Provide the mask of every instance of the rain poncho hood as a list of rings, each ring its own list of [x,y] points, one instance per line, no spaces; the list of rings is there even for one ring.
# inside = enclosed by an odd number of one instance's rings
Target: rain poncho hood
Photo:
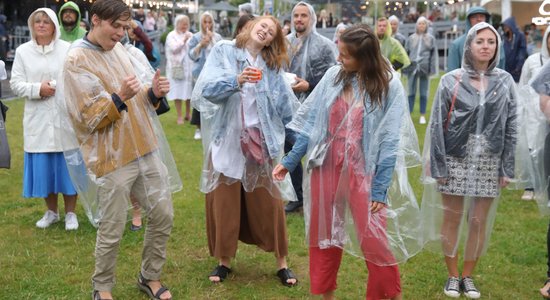
[[[410,64],[410,60],[405,50],[399,41],[391,36],[392,32],[391,25],[387,19],[386,21],[387,23],[386,30],[382,39],[379,38],[381,51],[383,56],[387,58],[393,66],[397,62],[403,65],[401,67],[406,67]]]
[[[438,70],[438,64],[439,60],[436,40],[432,35],[428,33],[428,27],[429,23],[427,19],[423,17],[419,17],[416,24],[416,32],[410,36],[405,44],[405,49],[409,57],[411,64],[403,69],[403,73],[410,75],[411,77],[417,74],[423,76],[432,75],[436,75]],[[426,25],[424,32],[420,32],[418,24],[423,21]]]
[[[171,201],[171,192],[181,189],[182,185],[172,154],[151,100],[150,79],[150,68],[145,68],[130,55],[122,44],[118,43],[110,50],[106,51],[84,38],[73,43],[66,59],[62,77],[57,86],[57,104],[62,113],[60,123],[62,127],[75,130],[69,137],[78,145],[77,149],[66,147],[64,152],[68,169],[81,201],[92,224],[96,225],[100,222],[109,222],[114,221],[103,218],[102,201],[123,196],[111,194],[116,190],[108,186],[113,180],[103,180],[107,175],[111,176],[128,165],[139,166],[139,179],[149,182],[148,176],[158,176],[153,178],[160,185],[146,186],[146,190],[130,191],[134,196],[144,200],[139,203],[146,212],[151,211],[159,201]],[[141,89],[135,96],[125,101],[122,107],[114,95],[120,90],[123,79],[135,74],[141,83]],[[128,201],[128,210],[133,205]],[[129,194],[125,196],[129,201]]]
[[[73,42],[78,39],[82,38],[86,34],[86,30],[80,27],[81,15],[78,5],[71,1],[67,1],[60,9],[58,14],[59,20],[60,25],[61,23],[61,39],[69,42]],[[75,11],[77,13],[77,17],[76,21],[75,26],[72,30],[66,31],[62,24],[63,24],[62,19],[63,10],[70,9]]]
[[[304,2],[300,2],[293,7],[291,22],[291,33],[287,36],[289,43],[289,57],[290,61],[289,72],[295,74],[299,77],[309,82],[309,89],[307,92],[299,93],[296,95],[302,103],[321,79],[325,73],[327,69],[336,64],[337,51],[336,46],[333,42],[316,32],[317,17],[313,8],[310,4]],[[294,22],[294,10],[299,6],[304,6],[308,8],[310,16],[309,25],[307,29],[300,38],[298,38]]]
[[[293,133],[285,128],[299,104],[294,94],[283,78],[283,72],[268,68],[260,55],[257,56],[255,67],[262,69],[262,79],[256,84],[246,83],[240,88],[236,78],[249,64],[246,49],[236,48],[235,41],[221,41],[214,46],[194,87],[191,101],[193,106],[201,112],[201,128],[204,157],[200,188],[205,194],[212,191],[220,184],[230,184],[240,181],[245,191],[250,192],[259,187],[263,187],[269,191],[274,198],[295,201],[296,197],[289,178],[282,182],[274,182],[271,175],[273,167],[284,154],[284,145],[285,137],[292,138]],[[248,114],[242,114],[244,106],[249,107],[249,98],[243,98],[241,93],[244,88],[251,95],[256,95],[254,100],[257,113],[258,126],[263,136],[262,142],[266,150],[266,163],[257,164],[244,156],[239,139],[241,135],[244,120],[248,120]]]
[[[453,41],[450,46],[449,53],[447,61],[447,72],[460,68],[462,60],[464,47],[468,31],[470,30],[472,26],[469,19],[470,16],[476,14],[484,14],[486,17],[486,23],[490,23],[491,16],[486,9],[482,7],[474,6],[469,9],[467,13],[465,33]],[[503,51],[503,46],[504,45],[500,44],[501,49],[500,58],[498,64],[498,68],[505,69],[505,56]]]
[[[464,229],[463,234],[468,235],[465,247],[464,260],[475,260],[486,251],[498,202],[499,187],[498,182],[501,177],[514,178],[515,150],[517,135],[517,96],[515,84],[510,74],[496,67],[498,61],[500,48],[500,37],[494,28],[483,21],[471,28],[466,37],[462,67],[444,75],[441,79],[434,99],[431,116],[424,144],[423,159],[423,176],[424,190],[422,209],[426,242],[438,241],[429,245],[453,258],[457,253],[460,240],[460,232],[454,232]],[[495,34],[497,41],[495,54],[486,71],[474,70],[474,60],[470,46],[479,31],[488,28]],[[443,223],[443,215],[452,215],[458,218],[457,222],[466,224],[451,225]],[[443,195],[453,195],[460,198],[445,202]],[[435,179],[446,180],[447,184],[439,184]]]
[[[404,91],[398,76],[393,75],[388,92],[381,107],[373,105],[368,96],[361,96],[356,77],[351,84],[351,98],[346,105],[343,96],[343,84],[335,84],[342,66],[332,66],[316,88],[302,105],[288,127],[299,134],[297,145],[305,137],[308,141],[306,160],[306,177],[304,187],[304,214],[309,247],[340,247],[352,254],[379,265],[392,265],[405,260],[421,250],[419,210],[413,191],[408,183],[406,167],[417,165],[420,158],[415,130],[406,108]],[[387,204],[386,208],[374,215],[367,208],[373,200]],[[328,146],[326,158],[314,165],[317,149]]]
[[[392,37],[393,37],[399,41],[404,47],[407,39],[407,38],[397,30],[396,32],[393,32],[393,27],[392,30]],[[393,15],[388,18],[388,22],[390,23],[390,28],[391,26],[391,22],[393,21],[397,21],[398,27],[400,22],[400,21],[398,17],[394,15]]]

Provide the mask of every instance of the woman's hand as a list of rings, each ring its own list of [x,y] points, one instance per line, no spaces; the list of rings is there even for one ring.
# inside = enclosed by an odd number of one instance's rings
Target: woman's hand
[[[443,177],[438,177],[437,179],[436,177],[436,181],[437,181],[439,185],[446,185],[447,183],[447,178]]]
[[[293,91],[296,92],[306,92],[309,88],[309,83],[305,80],[301,78],[297,77],[296,78],[296,82],[292,87]]]
[[[257,83],[258,81],[258,71],[254,68],[250,67],[246,67],[241,74],[237,76],[237,79],[240,87],[241,86],[246,82],[251,83]]]
[[[378,212],[386,206],[385,204],[381,202],[371,201],[370,209],[371,213],[376,213]]]
[[[56,89],[50,85],[48,81],[43,81],[41,84],[39,94],[42,98],[46,98],[49,97],[54,96]]]
[[[281,163],[277,164],[272,173],[273,178],[277,181],[281,181],[284,180],[285,177],[288,172],[288,171]]]
[[[502,188],[506,187],[510,182],[512,180],[508,177],[504,176],[505,177],[499,177],[499,186]]]

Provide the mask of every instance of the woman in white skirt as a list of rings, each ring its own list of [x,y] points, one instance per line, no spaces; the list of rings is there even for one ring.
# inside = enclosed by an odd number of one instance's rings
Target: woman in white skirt
[[[168,34],[166,40],[166,75],[170,82],[171,89],[167,96],[168,100],[174,100],[177,113],[177,124],[184,124],[184,119],[182,113],[182,101],[186,102],[185,120],[190,121],[190,104],[189,100],[191,97],[192,87],[192,69],[193,63],[188,54],[188,43],[193,35],[189,30],[190,24],[189,18],[185,15],[178,15],[175,19],[175,29]]]

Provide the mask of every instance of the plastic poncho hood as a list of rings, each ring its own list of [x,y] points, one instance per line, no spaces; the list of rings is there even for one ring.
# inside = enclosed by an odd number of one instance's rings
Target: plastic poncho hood
[[[486,75],[494,71],[497,65],[500,60],[501,43],[501,38],[497,31],[489,24],[485,22],[482,22],[477,24],[469,30],[466,37],[466,41],[464,45],[463,57],[462,62],[462,69],[466,70],[466,72],[473,74],[480,73],[475,70],[473,60],[474,59],[471,50],[471,43],[475,38],[478,32],[482,30],[487,29],[491,30],[495,35],[496,40],[497,44],[494,57],[491,59],[487,69],[485,72]]]

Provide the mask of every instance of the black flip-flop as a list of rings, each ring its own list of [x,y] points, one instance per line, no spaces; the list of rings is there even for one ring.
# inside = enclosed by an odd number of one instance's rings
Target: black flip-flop
[[[215,276],[219,277],[221,279],[218,281],[210,281],[213,283],[223,282],[226,278],[228,274],[232,272],[233,271],[229,268],[223,265],[217,265],[214,269],[208,276],[209,278]]]
[[[288,268],[283,268],[279,270],[278,271],[276,275],[277,275],[281,281],[281,282],[284,286],[291,287],[292,287],[298,284],[298,280],[297,278],[292,271]],[[286,281],[290,279],[296,279],[296,282],[294,283],[290,283]]]
[[[150,280],[145,279],[141,273],[140,272],[137,283],[139,289],[148,295],[150,299],[159,300],[170,300],[173,298],[163,299],[160,298],[163,293],[167,291],[169,291],[169,289],[161,284],[161,286],[158,291],[154,293],[148,284]]]

